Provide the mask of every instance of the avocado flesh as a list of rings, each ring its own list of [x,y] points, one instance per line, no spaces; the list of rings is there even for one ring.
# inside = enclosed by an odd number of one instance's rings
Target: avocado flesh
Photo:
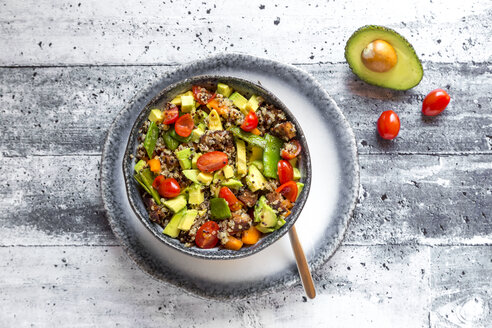
[[[398,90],[407,90],[419,84],[423,76],[423,69],[420,61],[411,44],[402,36],[395,31],[386,27],[370,25],[371,26],[365,26],[356,31],[348,40],[345,49],[345,57],[352,71],[362,80],[370,84],[382,87]],[[386,72],[376,72],[369,69],[364,65],[361,59],[361,54],[364,48],[374,40],[383,40],[392,45],[396,52],[398,60],[395,66],[390,70]]]

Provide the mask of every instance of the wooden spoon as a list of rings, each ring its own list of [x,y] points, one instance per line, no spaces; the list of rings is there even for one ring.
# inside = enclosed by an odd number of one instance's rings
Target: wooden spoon
[[[289,235],[292,248],[294,252],[299,273],[301,278],[302,284],[305,290],[306,294],[310,299],[314,299],[316,295],[316,292],[311,274],[302,246],[300,242],[294,224],[289,231]]]

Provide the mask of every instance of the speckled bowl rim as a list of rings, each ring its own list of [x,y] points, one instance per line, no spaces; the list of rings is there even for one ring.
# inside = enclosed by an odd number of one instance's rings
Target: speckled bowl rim
[[[128,139],[122,164],[128,200],[134,212],[147,229],[160,241],[166,245],[188,255],[209,260],[234,260],[252,255],[270,246],[287,233],[297,220],[307,200],[310,191],[312,175],[311,159],[308,144],[301,126],[296,118],[283,102],[271,92],[260,85],[245,79],[222,75],[198,75],[169,85],[161,91],[147,103],[135,120]],[[304,183],[304,187],[292,210],[285,224],[279,229],[262,237],[259,242],[252,246],[244,247],[237,251],[217,248],[207,249],[202,249],[195,246],[187,247],[177,239],[166,236],[162,233],[163,227],[158,231],[157,225],[151,221],[143,203],[140,188],[136,188],[137,183],[133,178],[133,168],[136,162],[129,156],[134,153],[138,143],[139,130],[146,121],[150,112],[156,103],[170,101],[176,96],[192,85],[216,84],[222,82],[233,86],[235,90],[243,94],[255,94],[263,97],[266,103],[271,104],[282,110],[295,125],[297,130],[296,138],[300,143],[302,147],[300,158],[302,177],[300,182]]]
[[[162,79],[171,80],[173,75],[186,74],[199,66],[205,66],[210,69],[207,63],[218,61],[229,62],[236,60],[248,63],[254,62],[258,67],[270,67],[276,72],[282,72],[282,77],[292,79],[296,81],[303,79],[315,88],[314,95],[324,100],[332,108],[332,114],[343,131],[342,147],[349,160],[351,177],[349,183],[345,185],[347,193],[346,205],[343,209],[333,238],[326,238],[308,260],[309,265],[313,273],[329,260],[340,246],[356,207],[359,191],[359,170],[358,154],[355,136],[350,125],[335,102],[313,76],[303,70],[292,65],[278,62],[270,59],[236,53],[222,53],[182,65],[165,75]],[[113,207],[117,202],[112,198],[111,185],[111,163],[107,163],[106,158],[112,142],[112,137],[119,121],[132,109],[132,103],[140,98],[136,96],[118,114],[109,128],[103,147],[100,170],[101,180],[100,188],[105,212],[110,226],[123,249],[132,261],[145,273],[155,280],[181,288],[187,294],[208,300],[228,301],[233,300],[258,298],[287,288],[301,282],[297,272],[292,271],[285,274],[271,283],[257,286],[254,291],[248,290],[219,292],[215,289],[201,288],[188,279],[179,277],[175,274],[166,275],[158,265],[148,259],[148,252],[137,247],[140,245],[132,245],[124,227],[118,222],[117,215],[120,208]],[[142,91],[139,97],[144,97],[146,92]]]

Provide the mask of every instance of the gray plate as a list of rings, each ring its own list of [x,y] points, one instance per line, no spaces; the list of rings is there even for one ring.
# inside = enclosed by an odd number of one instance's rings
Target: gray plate
[[[202,75],[183,80],[164,89],[145,106],[138,117],[131,131],[123,162],[123,170],[130,203],[138,217],[154,236],[165,244],[189,255],[210,259],[236,259],[254,254],[271,245],[288,231],[296,221],[304,206],[310,190],[311,180],[311,165],[308,146],[301,127],[287,107],[272,93],[260,86],[240,78],[211,75]],[[178,239],[168,237],[162,233],[163,229],[160,225],[153,223],[150,219],[141,195],[138,184],[133,178],[135,162],[129,155],[135,154],[139,143],[138,139],[140,135],[139,130],[147,120],[150,112],[153,108],[164,108],[166,103],[170,101],[175,97],[191,89],[193,85],[200,85],[212,91],[220,81],[227,84],[247,98],[254,94],[263,97],[268,104],[272,104],[284,111],[289,119],[297,128],[297,137],[302,147],[302,151],[299,157],[299,167],[302,178],[300,182],[304,183],[303,191],[298,197],[285,225],[278,230],[263,237],[254,246],[244,247],[237,251],[217,248],[207,249],[202,249],[198,247],[186,247]]]
[[[222,299],[243,298],[261,295],[285,288],[299,282],[295,261],[286,236],[260,252],[245,258],[229,261],[201,259],[184,254],[164,244],[147,229],[131,208],[125,186],[122,165],[131,129],[141,111],[151,99],[168,86],[190,77],[201,75],[235,76],[260,84],[277,96],[293,113],[305,132],[311,155],[313,177],[310,195],[296,225],[311,268],[315,270],[330,258],[340,244],[355,206],[359,185],[359,172],[355,139],[350,126],[334,102],[310,75],[294,67],[269,60],[246,55],[228,54],[213,57],[191,63],[168,74],[134,100],[132,104],[119,113],[109,130],[103,151],[101,169],[101,190],[105,208],[110,225],[126,251],[138,266],[155,278],[182,288],[186,291],[199,296]]]

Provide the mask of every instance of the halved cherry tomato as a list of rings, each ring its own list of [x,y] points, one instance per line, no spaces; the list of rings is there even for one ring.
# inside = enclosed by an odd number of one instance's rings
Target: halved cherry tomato
[[[180,193],[181,189],[179,184],[176,179],[172,178],[164,178],[164,176],[160,175],[154,179],[152,186],[154,189],[158,190],[159,195],[166,198],[172,198],[177,197]]]
[[[277,187],[276,192],[281,193],[284,197],[294,203],[297,198],[298,190],[297,184],[293,181],[290,181],[283,184],[278,188]]]
[[[152,187],[157,190],[158,190],[160,185],[165,179],[166,178],[162,175],[158,175],[154,180],[152,184]]]
[[[224,198],[228,204],[229,207],[232,212],[239,210],[242,206],[242,202],[238,200],[236,196],[234,194],[229,188],[225,186],[221,188],[219,192],[219,196],[220,198]]]
[[[425,98],[423,102],[422,109],[422,114],[429,116],[434,116],[439,114],[446,108],[450,101],[450,96],[445,90],[441,89],[435,89],[428,94]]]
[[[280,160],[277,165],[278,176],[279,178],[280,184],[283,184],[289,181],[293,181],[293,168],[289,161],[284,160]]]
[[[192,132],[194,126],[194,122],[192,117],[190,114],[186,114],[180,117],[179,117],[175,123],[175,130],[178,135],[185,138],[189,136]]]
[[[205,172],[213,172],[218,170],[224,167],[228,162],[228,158],[226,154],[222,152],[218,151],[213,151],[208,153],[207,153],[200,156],[197,161],[197,166],[200,171]]]
[[[255,129],[258,125],[258,118],[254,111],[251,110],[246,116],[241,126],[240,126],[243,131],[249,132]]]
[[[377,122],[377,128],[378,132],[383,139],[390,140],[396,138],[399,132],[400,128],[400,121],[398,116],[393,110],[383,111]]]
[[[179,116],[179,110],[177,106],[173,104],[170,107],[164,111],[163,112],[164,118],[162,123],[165,124],[170,124],[175,123]]]
[[[218,237],[217,237],[219,230],[219,226],[216,222],[212,221],[207,221],[199,228],[195,237],[195,242],[198,247],[202,248],[207,249],[215,247],[218,241]]]
[[[213,99],[216,95],[215,93],[213,94],[206,89],[202,87],[198,86],[193,86],[192,89],[193,94],[196,101],[202,105],[205,105]]]
[[[281,151],[281,155],[283,159],[288,160],[292,159],[298,156],[301,151],[302,148],[298,140],[292,140],[287,143],[284,146]]]

